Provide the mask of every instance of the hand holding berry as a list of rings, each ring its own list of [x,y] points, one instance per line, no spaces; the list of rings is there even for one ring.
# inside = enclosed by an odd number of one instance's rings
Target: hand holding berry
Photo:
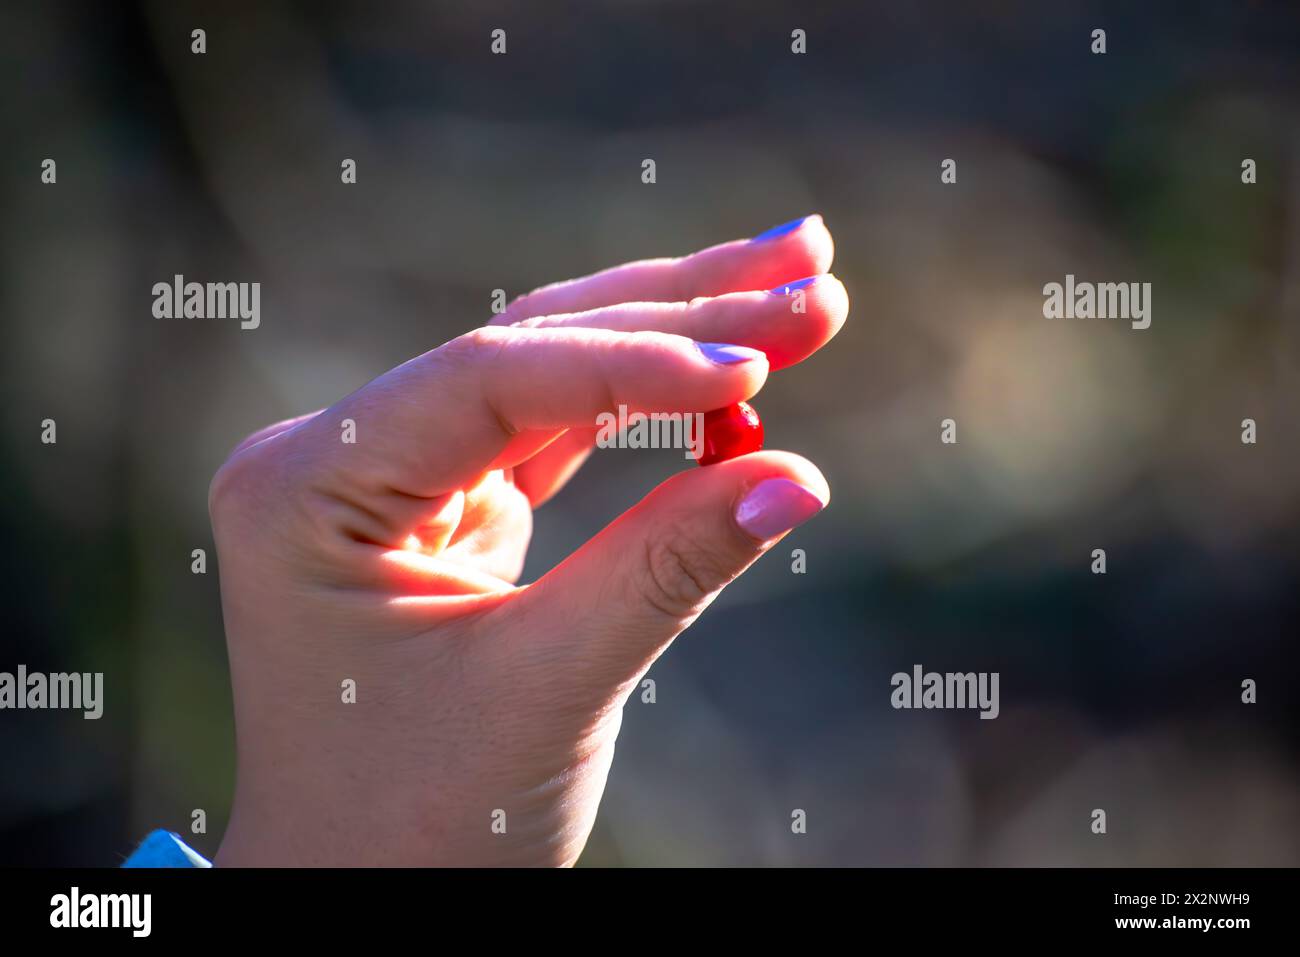
[[[517,587],[534,508],[559,490],[591,451],[596,417],[613,404],[640,411],[733,410],[761,388],[769,372],[798,362],[828,342],[845,320],[848,296],[828,270],[833,243],[819,216],[679,259],[633,263],[524,295],[500,319],[399,366],[327,410],[264,429],[241,442],[213,480],[210,497],[236,706],[238,780],[232,818],[216,864],[572,864],[592,827],[627,696],[653,661],[723,588],[787,531],[822,508],[830,494],[815,466],[787,452],[755,452],[671,477],[536,583]],[[801,313],[765,289],[816,275]],[[355,445],[338,440],[343,420],[355,423]],[[340,700],[344,681],[354,682],[355,704]]]

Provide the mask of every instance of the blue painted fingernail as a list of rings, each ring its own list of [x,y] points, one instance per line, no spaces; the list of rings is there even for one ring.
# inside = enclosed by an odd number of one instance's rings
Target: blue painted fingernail
[[[712,362],[722,365],[738,364],[756,359],[765,358],[765,354],[759,350],[733,344],[696,342],[696,346],[702,354]]]
[[[775,295],[788,295],[793,291],[806,288],[810,286],[817,280],[818,276],[811,276],[791,283],[776,287],[770,290],[769,293]]]
[[[779,238],[795,231],[810,217],[805,216],[771,228],[751,238],[751,242],[761,242]]]

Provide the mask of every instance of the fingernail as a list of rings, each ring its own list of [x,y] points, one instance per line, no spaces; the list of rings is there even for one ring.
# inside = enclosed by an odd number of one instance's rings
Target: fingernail
[[[767,541],[803,523],[825,507],[825,502],[806,488],[787,478],[772,478],[760,482],[745,495],[735,508],[735,521],[746,533],[761,541]]]
[[[762,351],[742,346],[723,343],[717,343],[695,342],[696,346],[705,357],[716,364],[725,365],[737,364],[766,357]]]
[[[791,283],[769,289],[769,293],[775,295],[788,295],[792,291],[806,288],[815,283],[818,278],[817,276],[811,276]]]
[[[804,216],[799,218],[777,226],[772,227],[757,235],[751,238],[751,242],[761,242],[779,238],[795,231],[810,217]]]

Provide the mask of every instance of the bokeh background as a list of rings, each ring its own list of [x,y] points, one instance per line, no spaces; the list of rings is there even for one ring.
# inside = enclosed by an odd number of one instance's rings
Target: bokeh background
[[[216,573],[191,575],[190,549],[211,547],[207,482],[234,443],[259,425],[326,405],[401,361],[488,320],[491,289],[516,293],[630,259],[683,253],[819,210],[831,227],[854,311],[831,348],[773,379],[757,400],[771,445],[809,455],[831,480],[834,505],[739,580],[654,668],[658,703],[630,705],[586,864],[1291,865],[1300,861],[1297,615],[1300,574],[1300,6],[1287,2],[773,4],[756,2],[332,3],[16,2],[0,11],[0,316],[0,523],[5,601],[0,669],[105,671],[106,713],[97,723],[72,712],[0,712],[0,864],[114,865],[150,827],[187,831],[194,807],[209,814],[196,848],[216,851],[233,791],[233,723]],[[604,451],[539,515],[525,579],[535,578],[683,463],[678,452]],[[889,675],[918,663],[937,671],[1000,671],[1002,717],[891,709]],[[1042,285],[1070,272],[1084,280],[1153,282],[1153,325],[1042,319]],[[151,285],[173,277],[262,282],[262,325],[153,319]],[[58,186],[39,184],[42,158],[58,160]],[[489,32],[507,29],[508,55],[489,55]],[[358,185],[338,182],[343,157],[358,160]],[[58,445],[39,444],[44,417],[58,420]],[[958,420],[958,445],[939,444],[944,417]],[[958,186],[939,183],[945,157],[958,159]],[[1089,53],[1092,28],[1108,30],[1108,54]],[[192,28],[207,29],[208,54],[190,54]],[[808,834],[790,834],[791,809],[808,811]],[[1258,421],[1258,445],[1240,443],[1242,418]],[[808,31],[808,55],[789,52],[794,27]],[[1109,574],[1089,573],[1095,547],[1107,549]],[[1258,704],[1240,702],[1242,679],[1259,681]],[[807,574],[791,574],[789,551],[806,550]],[[1105,837],[1088,829],[1096,807],[1109,813]],[[657,160],[658,183],[640,183],[644,157]],[[1239,181],[1245,157],[1258,162],[1258,184]]]

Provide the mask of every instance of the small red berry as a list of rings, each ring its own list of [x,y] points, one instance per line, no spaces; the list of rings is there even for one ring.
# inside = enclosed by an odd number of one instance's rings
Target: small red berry
[[[757,412],[747,402],[739,402],[730,406],[710,411],[704,415],[702,453],[698,459],[698,465],[707,466],[762,449],[763,440],[763,427]]]

